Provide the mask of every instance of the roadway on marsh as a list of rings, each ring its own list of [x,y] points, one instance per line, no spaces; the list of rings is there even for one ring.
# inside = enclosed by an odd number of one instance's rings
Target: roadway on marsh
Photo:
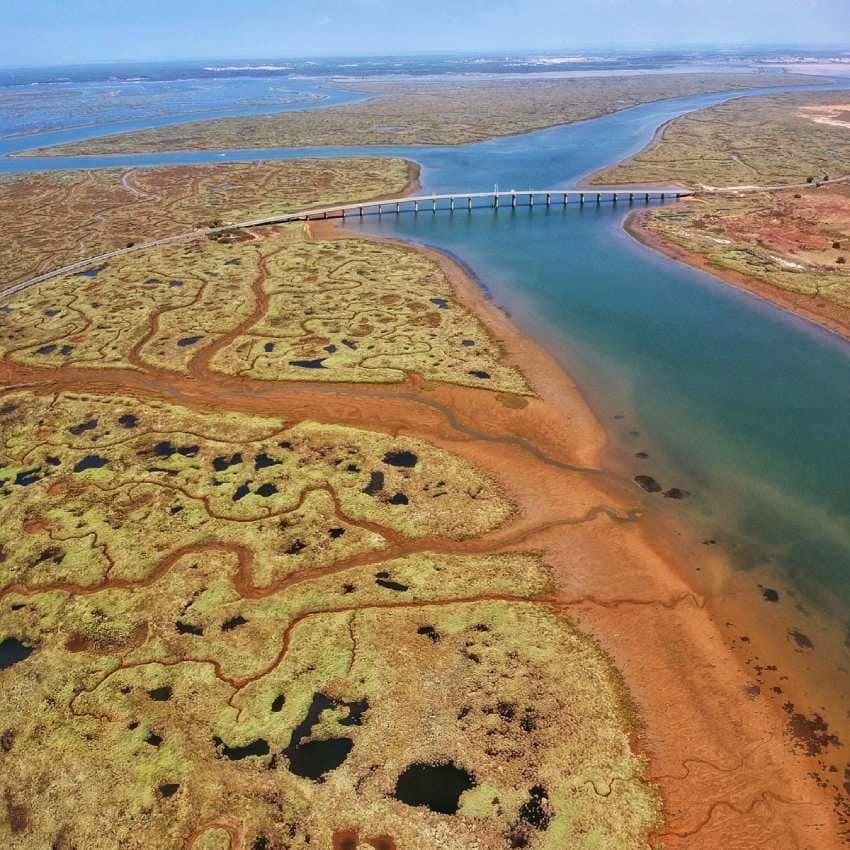
[[[17,283],[0,290],[0,300],[58,276],[79,272],[91,266],[122,256],[177,242],[207,237],[239,229],[320,218],[343,217],[350,211],[364,210],[364,214],[377,215],[383,206],[433,204],[435,211],[448,211],[447,207],[438,207],[439,201],[446,201],[492,199],[510,198],[512,206],[534,206],[534,197],[548,198],[552,205],[565,205],[568,198],[580,199],[591,198],[590,203],[628,201],[633,199],[658,200],[667,197],[674,199],[702,194],[736,194],[784,191],[800,188],[811,188],[811,184],[804,183],[781,186],[743,186],[703,188],[697,191],[671,187],[642,187],[638,188],[600,187],[576,190],[554,189],[490,192],[463,192],[389,198],[289,212],[266,217],[235,222],[220,226],[196,229],[136,244],[85,258]],[[850,180],[849,175],[819,183],[819,186],[842,183]],[[501,209],[501,203],[473,206],[469,209]],[[418,212],[409,205],[407,209],[391,210],[391,214],[398,212]],[[545,199],[542,206],[550,205]]]

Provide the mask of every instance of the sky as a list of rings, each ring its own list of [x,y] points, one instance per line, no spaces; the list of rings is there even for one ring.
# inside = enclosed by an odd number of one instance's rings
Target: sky
[[[512,50],[563,50],[582,48],[732,44],[823,43],[850,42],[850,0],[427,0],[322,0],[316,3],[293,0],[22,0],[3,0],[0,21],[3,45],[0,61],[3,65],[48,65],[82,62],[225,58],[270,58]]]

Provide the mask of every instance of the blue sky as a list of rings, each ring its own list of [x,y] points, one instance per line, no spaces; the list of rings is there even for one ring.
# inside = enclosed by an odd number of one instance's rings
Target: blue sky
[[[323,0],[305,3],[295,0],[8,0],[2,0],[2,65],[33,65],[118,60],[201,58],[236,58],[523,49],[560,50],[572,47],[635,46],[720,43],[830,43],[850,41],[850,0],[427,0]]]

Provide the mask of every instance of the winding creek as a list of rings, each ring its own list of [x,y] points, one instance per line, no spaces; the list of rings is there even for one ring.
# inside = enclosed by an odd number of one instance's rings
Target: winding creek
[[[580,385],[610,435],[612,464],[625,475],[645,473],[694,494],[673,507],[656,496],[644,497],[647,505],[684,512],[698,536],[717,540],[740,567],[776,577],[804,603],[834,615],[843,632],[850,615],[850,346],[828,333],[701,273],[672,261],[636,243],[622,228],[628,204],[595,206],[545,207],[389,215],[348,222],[347,228],[432,245],[461,259],[525,331],[542,339]],[[422,193],[539,187],[572,187],[585,176],[642,148],[661,124],[682,113],[728,99],[729,95],[707,95],[649,104],[595,120],[461,147],[280,149],[56,159],[0,158],[0,171],[156,165],[362,154],[401,154],[422,164]],[[73,129],[0,141],[0,153],[10,154],[40,145],[89,137],[132,127]]]

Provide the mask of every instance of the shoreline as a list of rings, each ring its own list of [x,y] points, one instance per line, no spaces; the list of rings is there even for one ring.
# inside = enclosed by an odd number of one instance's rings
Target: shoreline
[[[569,435],[577,459],[596,468],[600,474],[572,473],[566,483],[562,474],[554,473],[555,488],[544,485],[540,467],[520,458],[497,470],[486,466],[519,501],[521,515],[529,512],[528,481],[538,476],[543,490],[556,500],[565,487],[603,494],[605,503],[623,518],[642,511],[646,521],[594,519],[577,538],[551,530],[533,535],[522,544],[543,552],[553,570],[564,613],[601,645],[624,680],[638,711],[635,747],[648,758],[648,780],[659,785],[667,819],[655,838],[670,848],[713,848],[730,834],[715,835],[708,826],[714,806],[723,804],[747,811],[742,817],[755,836],[766,829],[757,801],[783,798],[789,791],[818,814],[824,847],[840,846],[838,831],[832,823],[835,800],[811,781],[814,764],[796,755],[786,734],[787,715],[781,700],[806,699],[806,681],[783,683],[787,692],[781,697],[765,694],[755,702],[750,641],[768,641],[788,611],[756,600],[759,589],[752,576],[736,571],[721,552],[688,539],[686,520],[663,509],[656,511],[634,484],[605,474],[610,443],[603,425],[564,367],[534,339],[521,331],[459,262],[434,248],[346,231],[333,222],[310,222],[309,232],[319,238],[370,238],[430,255],[448,276],[460,302],[475,314],[504,346],[505,360],[521,369],[538,395],[512,422],[512,432],[522,434],[528,443],[552,450]],[[705,814],[701,809],[718,791],[718,776],[733,771],[723,766],[741,760],[734,770],[744,780],[744,791],[734,782]],[[781,819],[783,835],[790,831],[805,847],[813,826],[791,811]],[[465,391],[443,385],[430,389],[456,409]],[[727,632],[730,619],[747,640],[736,645]],[[795,648],[789,646],[781,655],[784,679]],[[717,766],[710,775],[688,768],[692,762]],[[472,419],[493,417],[483,404]],[[679,830],[680,822],[699,824],[702,818],[704,825]],[[671,724],[671,705],[681,719]],[[487,462],[473,452],[469,460]],[[811,710],[807,699],[798,710]]]
[[[645,222],[650,210],[635,210],[625,218],[623,227],[626,233],[642,245],[663,255],[667,258],[711,275],[726,284],[746,293],[798,318],[811,323],[846,342],[850,342],[850,308],[846,319],[836,317],[811,307],[812,297],[801,293],[792,293],[766,282],[734,270],[717,266],[697,251],[690,250],[667,240],[649,229]],[[829,309],[841,309],[836,305],[829,305]]]

